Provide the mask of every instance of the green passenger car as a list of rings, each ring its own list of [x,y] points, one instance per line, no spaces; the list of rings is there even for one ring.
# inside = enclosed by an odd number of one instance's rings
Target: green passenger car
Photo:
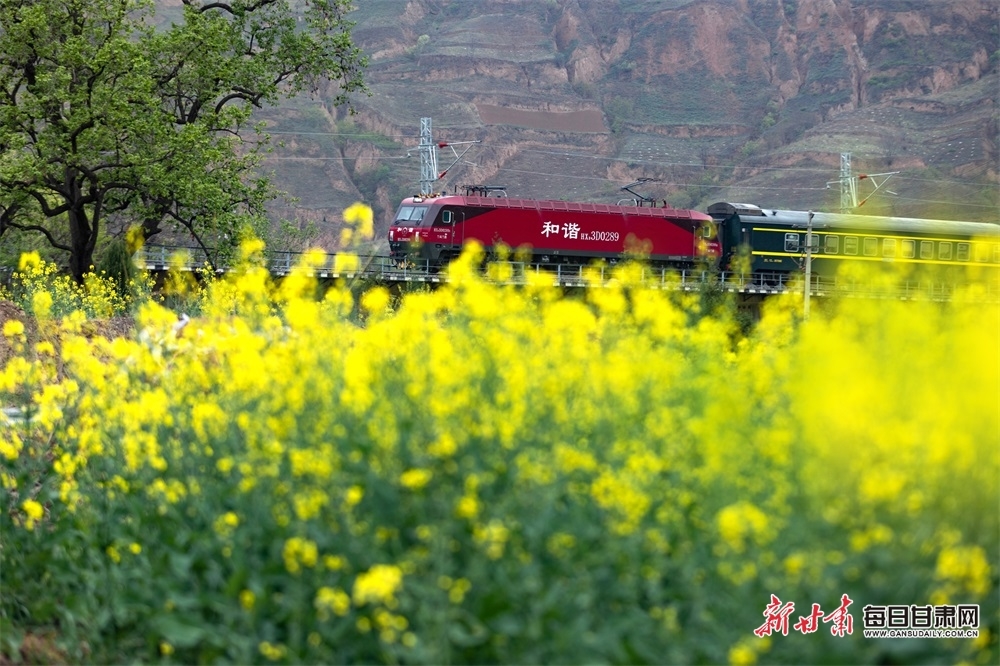
[[[972,266],[1000,271],[1000,224],[769,209],[754,205],[719,202],[711,205],[707,212],[719,223],[722,242],[722,266],[724,270],[737,270],[736,258],[742,253],[748,256],[751,272],[762,280],[778,279],[803,269],[807,251],[807,236],[811,229],[811,270],[815,275],[833,276],[844,263],[861,262],[884,264],[907,264],[910,268],[935,267],[937,271],[966,270]]]

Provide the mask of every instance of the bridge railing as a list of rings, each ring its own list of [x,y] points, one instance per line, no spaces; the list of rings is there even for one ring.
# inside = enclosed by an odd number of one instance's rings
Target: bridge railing
[[[995,278],[971,290],[960,289],[952,283],[915,280],[886,284],[879,282],[813,275],[810,284],[810,295],[880,298],[949,300],[959,295],[981,301],[1000,302],[1000,280]],[[643,283],[654,288],[694,291],[710,288],[747,294],[803,293],[802,276],[797,274],[764,276],[726,272],[712,273],[706,271],[643,267],[640,276]],[[416,282],[439,283],[448,281],[447,272],[438,272],[425,260],[411,260],[401,263],[386,255],[359,256],[348,254],[327,254],[323,262],[315,269],[319,278],[355,278],[391,282]],[[603,283],[612,278],[615,267],[610,265],[596,266],[533,262],[495,262],[494,274],[504,276],[503,283],[525,284],[529,281],[548,280],[555,286],[572,287],[589,287],[596,277],[597,283]],[[149,246],[141,249],[134,257],[138,266],[150,270],[161,271],[173,268],[184,271],[201,271],[210,266],[206,252],[198,248],[178,248],[159,246]],[[266,253],[268,270],[275,276],[286,276],[301,262],[303,252],[270,251]]]

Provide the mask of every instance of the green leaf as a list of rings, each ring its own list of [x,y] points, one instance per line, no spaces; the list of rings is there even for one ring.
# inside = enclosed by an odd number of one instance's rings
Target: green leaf
[[[172,572],[178,579],[182,579],[186,578],[194,560],[194,556],[174,552],[170,554],[170,567]]]
[[[490,638],[490,632],[487,627],[470,614],[465,614],[460,620],[453,623],[448,629],[448,636],[451,642],[457,646],[462,647],[472,647],[484,644]]]
[[[156,617],[151,621],[154,630],[160,634],[164,641],[175,647],[183,648],[192,647],[202,641],[207,632],[201,627],[187,622],[173,614],[164,614]]]
[[[21,648],[24,638],[24,632],[21,628],[11,625],[6,619],[0,616],[0,653],[5,659],[9,659],[14,663],[21,663]]]

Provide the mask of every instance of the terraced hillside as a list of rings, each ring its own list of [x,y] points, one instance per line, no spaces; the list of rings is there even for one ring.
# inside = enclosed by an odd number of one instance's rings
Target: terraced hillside
[[[416,146],[420,117],[433,117],[435,140],[480,141],[439,184],[444,190],[469,183],[500,184],[519,196],[616,201],[622,185],[641,177],[653,179],[646,192],[677,205],[703,208],[715,200],[751,201],[770,206],[834,209],[840,204],[839,189],[826,183],[839,177],[840,153],[850,152],[855,173],[899,171],[885,193],[870,199],[865,211],[996,221],[1000,207],[997,133],[1000,45],[1000,6],[990,0],[953,0],[943,3],[890,0],[679,0],[651,2],[615,0],[365,0],[353,14],[355,41],[369,53],[371,97],[356,99],[357,116],[309,98],[267,115],[281,144],[269,162],[278,182],[299,201],[274,206],[275,216],[291,219],[313,239],[328,245],[335,239],[338,211],[359,198],[376,205],[378,230],[384,229],[398,199],[416,189],[420,162],[406,152]],[[452,153],[441,152],[442,168]]]

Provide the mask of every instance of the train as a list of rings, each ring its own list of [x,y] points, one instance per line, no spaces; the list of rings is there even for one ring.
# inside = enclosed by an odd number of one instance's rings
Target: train
[[[1000,271],[1000,225],[989,223],[843,214],[765,208],[752,204],[717,202],[703,212],[676,208],[644,198],[611,204],[508,198],[502,188],[469,188],[463,193],[408,197],[401,202],[388,233],[391,257],[400,262],[417,260],[437,271],[460,253],[465,242],[476,241],[489,253],[502,246],[523,252],[530,261],[546,264],[584,264],[599,260],[613,262],[635,255],[656,266],[684,269],[713,266],[725,271],[749,271],[762,282],[781,280],[802,269],[807,256],[815,275],[834,275],[846,262],[874,262],[951,268],[977,266]]]
[[[751,204],[720,202],[709,205],[707,212],[719,225],[723,248],[719,265],[732,270],[742,248],[749,263],[749,272],[763,280],[780,278],[801,269],[805,255],[809,255],[812,273],[821,276],[834,276],[845,263],[863,262],[869,264],[966,270],[972,268],[1000,269],[1000,225],[990,223],[788,210],[765,208]]]
[[[388,233],[390,256],[400,261],[415,259],[439,269],[460,253],[464,244],[474,239],[490,253],[500,246],[531,253],[530,260],[540,263],[588,263],[598,260],[615,261],[628,256],[640,256],[654,265],[684,269],[699,261],[716,262],[723,252],[717,225],[709,215],[698,211],[677,209],[666,205],[624,205],[510,198],[499,188],[471,188],[466,193],[408,197],[401,202]]]

